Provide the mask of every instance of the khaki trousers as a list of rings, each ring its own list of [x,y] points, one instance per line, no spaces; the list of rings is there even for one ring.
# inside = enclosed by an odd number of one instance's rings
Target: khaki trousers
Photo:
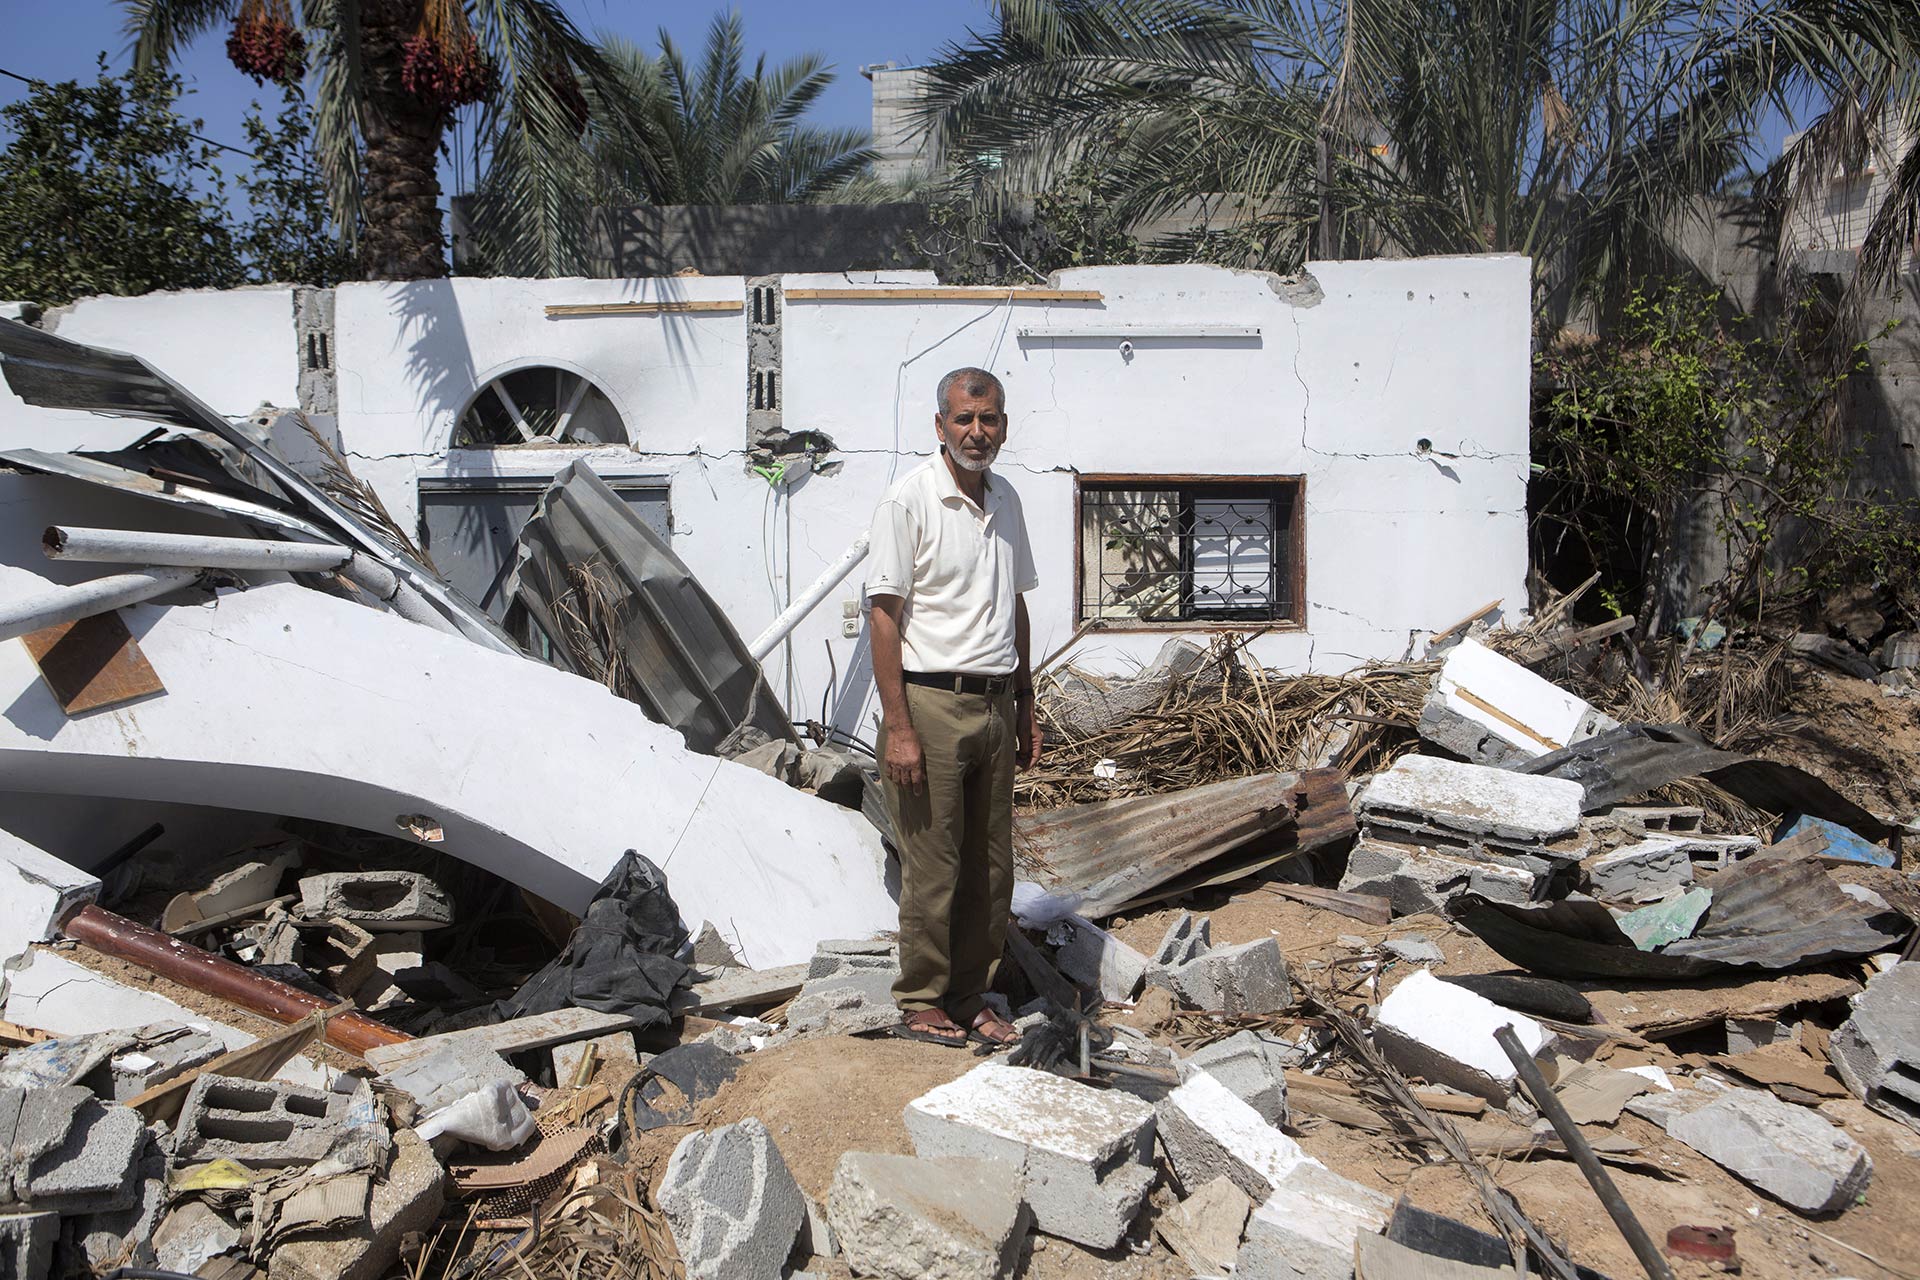
[[[963,694],[908,683],[905,690],[912,723],[924,750],[926,786],[916,793],[885,779],[884,792],[898,840],[902,872],[899,911],[901,976],[892,989],[897,1003],[906,1012],[940,1007],[963,1024],[975,1017],[993,984],[1003,951],[1013,885],[1011,822],[1016,739],[1013,696]],[[878,746],[884,760],[887,727],[883,721]]]

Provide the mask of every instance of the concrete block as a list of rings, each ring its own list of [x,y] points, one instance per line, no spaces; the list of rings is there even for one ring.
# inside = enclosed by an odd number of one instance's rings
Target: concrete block
[[[799,1239],[798,1252],[809,1257],[832,1258],[838,1256],[842,1251],[824,1207],[811,1197],[802,1193],[806,1212]]]
[[[590,1039],[568,1042],[553,1046],[551,1052],[555,1086],[564,1088],[572,1084],[581,1063],[591,1048],[594,1056],[595,1072],[608,1063],[621,1064],[619,1069],[628,1074],[639,1069],[641,1060],[632,1031],[621,1031]]]
[[[1443,963],[1445,958],[1440,948],[1425,935],[1415,934],[1389,938],[1382,945],[1384,950],[1402,960],[1416,964],[1434,964]]]
[[[217,1257],[242,1252],[248,1233],[201,1201],[187,1200],[167,1214],[156,1230],[153,1242],[159,1269],[194,1276],[208,1262]]]
[[[1156,1226],[1165,1234],[1177,1238],[1181,1255],[1204,1272],[1223,1275],[1234,1267],[1253,1201],[1227,1178],[1221,1177],[1195,1190],[1166,1214]]]
[[[1117,1092],[1104,1092],[1040,1071],[989,1062],[911,1102],[903,1113],[908,1133],[921,1157],[1004,1160],[1021,1170],[1024,1194],[1040,1230],[1097,1249],[1112,1248],[1124,1235],[1154,1182],[1150,1160],[1155,1128],[1154,1109],[1138,1099]]]
[[[211,1034],[187,1028],[177,1028],[178,1033],[164,1039],[152,1040],[109,1059],[109,1068],[113,1100],[124,1104],[147,1089],[179,1076],[227,1052],[226,1046]]]
[[[32,944],[52,939],[65,915],[96,898],[100,888],[99,880],[5,830],[0,828],[0,963],[23,955]]]
[[[1681,842],[1661,837],[1650,837],[1636,843],[1583,862],[1582,871],[1592,895],[1606,901],[1654,902],[1693,884],[1695,864]]]
[[[323,1240],[301,1240],[284,1243],[275,1248],[268,1265],[268,1280],[376,1280],[390,1273],[407,1234],[427,1231],[440,1214],[445,1202],[446,1177],[430,1147],[411,1131],[396,1132],[393,1155],[384,1180],[374,1183],[366,1218]]]
[[[1138,990],[1152,961],[1095,924],[1077,916],[1071,916],[1048,929],[1047,940],[1056,947],[1055,962],[1061,973],[1082,987],[1097,992],[1104,1001],[1129,1002]]]
[[[1264,1201],[1287,1175],[1311,1158],[1292,1140],[1211,1075],[1200,1072],[1169,1093],[1156,1107],[1159,1140],[1183,1185],[1193,1189],[1225,1176],[1255,1201]]]
[[[1853,998],[1851,1016],[1830,1036],[1829,1055],[1838,1074],[1851,1091],[1871,1108],[1916,1129],[1920,1129],[1920,962],[1902,962],[1870,980],[1863,991]]]
[[[658,1196],[690,1280],[778,1280],[805,1219],[805,1200],[769,1134],[758,1118],[749,1118],[732,1125],[687,1136],[673,1151]]]
[[[1581,699],[1468,636],[1448,649],[1429,702],[1478,727],[1494,741],[1506,746],[1521,759],[1531,759],[1616,727],[1618,723]]]
[[[1270,1125],[1283,1126],[1288,1118],[1284,1070],[1304,1058],[1302,1051],[1283,1040],[1252,1030],[1246,1030],[1200,1049],[1179,1063],[1180,1078],[1184,1081],[1201,1072],[1213,1077],[1248,1105]]]
[[[56,1243],[61,1227],[58,1213],[39,1211],[0,1213],[0,1275],[21,1280],[46,1280],[51,1272]]]
[[[1524,904],[1537,900],[1544,879],[1534,872],[1500,863],[1452,857],[1406,845],[1362,838],[1351,849],[1339,889],[1388,898],[1397,916],[1431,912],[1444,915],[1448,901],[1458,894],[1471,891],[1495,901]]]
[[[330,872],[302,878],[299,882],[302,914],[328,919],[340,917],[372,932],[416,931],[441,928],[453,923],[453,905],[443,888],[421,873],[401,871]]]
[[[13,1197],[33,1207],[67,1214],[100,1212],[130,1208],[140,1198],[135,1176],[139,1152],[147,1134],[139,1114],[123,1107],[104,1105],[82,1086],[24,1090],[8,1153]],[[0,1103],[0,1112],[11,1111],[11,1103]]]
[[[1728,1054],[1745,1053],[1774,1044],[1798,1044],[1801,1039],[1801,1023],[1783,1024],[1776,1019],[1748,1019],[1730,1018],[1725,1021]]]
[[[1195,958],[1151,975],[1154,983],[1171,987],[1182,999],[1199,1008],[1212,1011],[1263,1014],[1286,1008],[1292,1003],[1286,968],[1276,939],[1265,938],[1237,946],[1213,948]]]
[[[1152,958],[1152,964],[1162,967],[1172,967],[1188,962],[1208,950],[1211,945],[1209,917],[1196,917],[1184,911],[1172,923]]]
[[[287,871],[299,865],[302,859],[301,842],[290,840],[254,851],[243,861],[224,870],[191,896],[202,917],[208,917],[255,905],[278,896],[280,882]]]
[[[1304,1165],[1290,1174],[1266,1201],[1253,1210],[1233,1273],[1236,1280],[1348,1280],[1353,1275],[1355,1246],[1361,1236],[1383,1232],[1394,1207],[1391,1198],[1335,1173],[1315,1162]]]
[[[851,1151],[840,1159],[829,1195],[828,1213],[853,1273],[893,1280],[1001,1280],[1014,1274],[1033,1218],[1022,1199],[1020,1166],[1007,1162],[981,1159],[922,1159]]]
[[[809,980],[832,977],[863,969],[899,971],[897,944],[884,939],[867,940],[830,940],[820,944],[809,962],[807,976]]]
[[[1416,729],[1422,741],[1479,765],[1501,768],[1516,768],[1535,758],[1534,752],[1515,746],[1479,720],[1464,715],[1448,706],[1444,695],[1436,691],[1428,694]]]
[[[1736,1089],[1691,1112],[1674,1117],[1666,1126],[1667,1132],[1752,1185],[1802,1213],[1817,1215],[1843,1210],[1868,1189],[1873,1163],[1865,1148],[1844,1131],[1809,1109],[1784,1102],[1760,1090]]]
[[[1464,988],[1441,981],[1423,969],[1401,982],[1380,1005],[1374,1028],[1374,1040],[1385,1057],[1402,1071],[1485,1098],[1496,1105],[1504,1105],[1511,1092],[1516,1072],[1492,1034],[1500,1026],[1511,1025],[1525,1050],[1538,1058],[1553,1039],[1535,1020],[1503,1008]]]
[[[380,1079],[409,1093],[425,1114],[431,1114],[501,1080],[514,1087],[526,1083],[526,1076],[483,1042],[462,1036],[442,1038],[430,1053],[381,1074]]]
[[[178,1163],[195,1163],[229,1157],[250,1168],[282,1167],[310,1163],[328,1154],[338,1130],[348,1122],[352,1096],[289,1085],[208,1074],[197,1078],[187,1095],[175,1131],[175,1158]]]
[[[1374,777],[1355,799],[1355,811],[1363,818],[1374,812],[1410,817],[1464,833],[1533,842],[1555,840],[1573,833],[1579,826],[1585,789],[1570,780],[1518,774],[1505,770],[1423,756],[1407,756]]]
[[[829,1035],[851,1035],[882,1030],[897,1024],[903,1016],[893,1000],[892,987],[899,974],[896,966],[881,968],[853,968],[828,977],[809,980],[789,1004],[787,1027],[796,1036]]]
[[[1705,815],[1704,809],[1694,806],[1617,806],[1607,811],[1605,816],[1621,830],[1633,838],[1644,838],[1651,835],[1666,835],[1702,832]]]
[[[167,1155],[149,1135],[143,1139],[135,1171],[136,1200],[130,1207],[70,1217],[62,1225],[67,1247],[82,1255],[95,1274],[104,1274],[120,1266],[155,1265],[152,1241],[167,1204]]]

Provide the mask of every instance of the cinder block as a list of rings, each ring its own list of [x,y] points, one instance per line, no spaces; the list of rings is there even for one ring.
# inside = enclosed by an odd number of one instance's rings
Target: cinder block
[[[867,940],[831,940],[820,943],[810,961],[807,976],[809,980],[833,977],[863,969],[899,971],[897,944],[884,939]]]
[[[1304,1058],[1302,1050],[1277,1038],[1248,1029],[1198,1050],[1178,1064],[1183,1082],[1204,1071],[1249,1105],[1268,1125],[1283,1126],[1288,1118],[1284,1070]]]
[[[805,1218],[805,1200],[769,1134],[758,1118],[749,1118],[732,1125],[687,1136],[672,1153],[658,1196],[690,1280],[778,1280]]]
[[[1384,1231],[1393,1209],[1391,1198],[1311,1162],[1290,1173],[1270,1198],[1254,1209],[1246,1227],[1246,1237],[1234,1269],[1235,1280],[1351,1280],[1357,1239]]]
[[[1130,1001],[1140,986],[1151,963],[1148,958],[1098,926],[1077,916],[1070,916],[1049,928],[1048,939],[1056,948],[1055,961],[1061,973],[1082,987],[1095,991],[1105,1000],[1119,1002]]]
[[[1013,1275],[1033,1218],[1022,1200],[1020,1167],[999,1160],[927,1159],[849,1151],[838,1164],[829,1197],[828,1213],[850,1268],[857,1275],[896,1280],[1002,1280]]]
[[[318,874],[300,879],[301,914],[327,919],[340,917],[372,932],[418,931],[445,927],[453,922],[453,905],[443,889],[424,874],[402,871],[363,871]]]
[[[1920,962],[1904,962],[1871,979],[1863,991],[1853,998],[1852,1014],[1830,1037],[1829,1055],[1843,1082],[1871,1108],[1916,1129],[1920,1129]]]
[[[1183,1000],[1202,1009],[1232,1013],[1264,1014],[1285,1008],[1292,1003],[1286,968],[1276,939],[1268,938],[1230,947],[1216,947],[1188,961],[1153,974],[1154,982],[1170,986]]]
[[[1380,1005],[1373,1032],[1375,1043],[1385,1057],[1403,1072],[1484,1097],[1496,1105],[1506,1104],[1517,1072],[1493,1036],[1496,1028],[1511,1025],[1524,1050],[1537,1057],[1553,1038],[1538,1022],[1421,970],[1401,982]]]
[[[69,1217],[63,1225],[64,1246],[82,1255],[95,1274],[104,1274],[118,1267],[152,1265],[156,1261],[151,1242],[167,1203],[167,1157],[150,1135],[143,1135],[134,1175],[136,1198],[131,1207]]]
[[[347,1124],[353,1095],[323,1092],[301,1086],[203,1074],[190,1089],[176,1125],[175,1155],[176,1163],[199,1162],[228,1157],[250,1168],[268,1168],[310,1163],[327,1154],[339,1129]]]
[[[1208,950],[1211,945],[1210,932],[1210,919],[1204,916],[1196,917],[1184,911],[1172,923],[1152,958],[1152,964],[1163,967],[1173,967],[1187,962]]]
[[[1024,1196],[1040,1230],[1098,1249],[1111,1248],[1126,1232],[1155,1180],[1150,1161],[1155,1125],[1153,1108],[1138,1099],[1116,1092],[1101,1092],[1044,1072],[989,1062],[909,1103],[904,1116],[909,1136],[921,1157],[1002,1160],[1022,1170]]]
[[[378,1280],[393,1268],[406,1235],[427,1230],[439,1216],[445,1203],[445,1173],[429,1146],[410,1130],[395,1134],[394,1152],[385,1179],[374,1183],[366,1219],[331,1239],[290,1241],[275,1248],[268,1266],[268,1280]]]
[[[1699,1108],[1674,1117],[1666,1125],[1668,1133],[1762,1191],[1804,1214],[1818,1215],[1840,1211],[1865,1192],[1872,1176],[1872,1160],[1862,1145],[1814,1111],[1784,1102],[1760,1090],[1736,1089]]]
[[[0,1214],[0,1276],[15,1277],[19,1280],[46,1280],[50,1274],[60,1227],[60,1216],[54,1212],[24,1211]]]
[[[1592,895],[1603,900],[1645,903],[1661,900],[1674,891],[1690,886],[1694,879],[1694,861],[1680,842],[1661,837],[1650,837],[1636,843],[1582,863],[1582,870]]]
[[[1585,792],[1579,783],[1564,779],[1520,774],[1502,769],[1416,755],[1402,757],[1390,768],[1376,775],[1355,799],[1355,811],[1363,818],[1375,813],[1409,817],[1467,834],[1531,842],[1554,841],[1578,829]]]
[[[110,1211],[132,1207],[140,1197],[135,1178],[138,1153],[146,1135],[140,1115],[124,1107],[104,1105],[85,1087],[68,1086],[5,1092],[20,1097],[8,1158],[12,1197],[33,1207],[67,1214]],[[13,1103],[0,1099],[0,1134],[7,1129],[4,1113],[13,1111]]]
[[[1353,845],[1339,889],[1388,898],[1397,916],[1428,912],[1445,915],[1448,901],[1459,893],[1472,891],[1494,901],[1524,904],[1537,900],[1544,877],[1533,871],[1509,864],[1455,857],[1411,846],[1364,838]]]
[[[1607,811],[1606,817],[1627,834],[1636,838],[1665,834],[1696,833],[1702,831],[1705,814],[1704,809],[1694,806],[1617,806]]]
[[[1159,1140],[1183,1185],[1191,1189],[1225,1176],[1256,1202],[1265,1201],[1286,1176],[1311,1158],[1292,1140],[1210,1074],[1198,1073],[1167,1095],[1156,1107]]]
[[[898,976],[898,968],[852,968],[824,978],[810,979],[794,997],[788,1008],[787,1029],[796,1036],[825,1035],[851,1035],[881,1030],[897,1024],[903,1017],[893,998],[892,987]]]

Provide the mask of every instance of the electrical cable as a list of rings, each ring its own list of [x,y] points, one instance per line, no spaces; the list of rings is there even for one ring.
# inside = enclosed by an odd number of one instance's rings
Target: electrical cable
[[[257,161],[261,158],[256,153],[211,139],[199,134],[190,132],[189,136],[212,147]],[[0,68],[0,75],[31,86],[50,87],[52,82],[22,75],[4,68]]]

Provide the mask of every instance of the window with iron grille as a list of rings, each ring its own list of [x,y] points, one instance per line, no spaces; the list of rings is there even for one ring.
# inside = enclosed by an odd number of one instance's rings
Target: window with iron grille
[[[1185,624],[1301,624],[1304,615],[1299,477],[1234,477],[1084,476],[1079,483],[1079,621],[1122,626]]]

